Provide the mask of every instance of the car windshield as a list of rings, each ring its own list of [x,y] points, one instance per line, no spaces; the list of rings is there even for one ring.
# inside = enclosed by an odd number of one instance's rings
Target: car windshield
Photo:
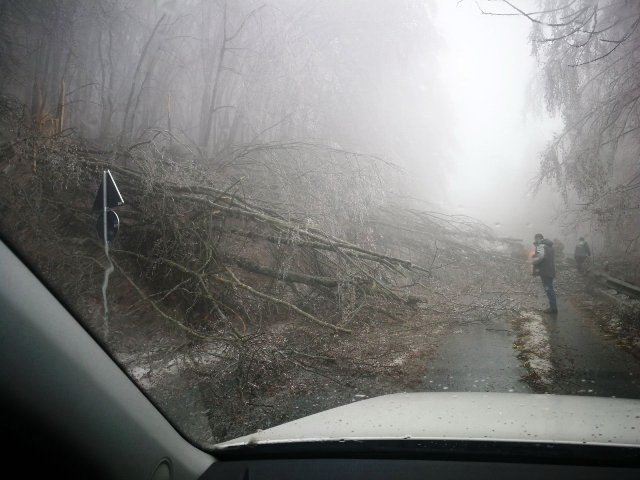
[[[604,398],[604,414],[611,398],[640,399],[640,221],[640,47],[640,2],[616,0],[475,1],[471,0],[150,0],[0,1],[0,233],[183,435],[204,449],[326,410],[388,394],[419,392],[500,392],[506,405],[522,406],[522,393]],[[402,425],[408,437],[415,433],[409,420]]]

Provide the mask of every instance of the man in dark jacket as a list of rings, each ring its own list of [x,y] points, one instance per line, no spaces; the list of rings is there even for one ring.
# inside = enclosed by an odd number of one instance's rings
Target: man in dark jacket
[[[577,267],[577,269],[581,274],[583,271],[583,265],[587,257],[591,257],[591,253],[589,245],[582,236],[579,241],[575,248],[574,255]]]
[[[533,274],[541,277],[543,286],[548,298],[550,307],[543,312],[553,314],[557,313],[557,303],[553,283],[555,275],[555,263],[553,246],[553,242],[543,237],[540,233],[534,235],[534,243],[536,250],[532,258],[533,270]]]

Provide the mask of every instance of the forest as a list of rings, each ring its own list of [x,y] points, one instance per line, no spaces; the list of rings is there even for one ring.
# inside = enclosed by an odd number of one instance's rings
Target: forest
[[[353,396],[417,388],[421,367],[442,337],[462,323],[500,314],[521,323],[523,309],[535,302],[529,266],[530,238],[503,237],[482,221],[441,206],[453,127],[446,85],[435,68],[444,42],[433,25],[437,4],[414,0],[293,1],[215,0],[0,0],[0,231],[21,251],[99,340],[169,415],[182,415],[176,405],[193,404],[184,428],[205,445],[348,401]],[[640,122],[640,3],[617,0],[545,0],[534,9],[531,2],[478,2],[478,14],[503,22],[524,17],[530,22],[530,46],[540,68],[533,82],[548,112],[561,117],[563,126],[538,155],[540,167],[531,192],[546,184],[560,193],[565,203],[558,219],[568,228],[589,229],[604,247],[599,259],[628,282],[640,282],[640,166],[638,162]],[[106,246],[96,234],[97,215],[91,208],[105,169],[111,173],[123,197],[118,236]],[[299,411],[291,412],[290,398],[305,398]],[[533,366],[529,371],[535,385],[545,382]]]

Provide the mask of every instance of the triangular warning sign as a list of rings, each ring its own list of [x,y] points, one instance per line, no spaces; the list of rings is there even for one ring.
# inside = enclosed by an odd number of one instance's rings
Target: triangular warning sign
[[[112,208],[123,205],[124,201],[121,195],[109,170],[106,171],[107,189],[106,208]],[[104,179],[101,179],[98,191],[95,198],[92,210],[94,211],[103,210],[103,199],[104,195],[103,190]]]

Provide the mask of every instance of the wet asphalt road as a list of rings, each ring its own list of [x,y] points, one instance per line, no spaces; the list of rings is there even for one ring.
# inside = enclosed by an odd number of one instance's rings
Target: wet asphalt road
[[[508,319],[472,322],[452,330],[439,348],[434,359],[429,363],[424,379],[424,389],[428,391],[460,391],[546,393],[601,396],[625,398],[640,398],[640,360],[618,346],[614,337],[608,336],[591,320],[568,301],[561,298],[559,302],[559,313],[555,316],[542,315],[548,330],[553,368],[553,383],[542,390],[538,387],[528,385],[523,379],[528,374],[517,357],[518,352],[512,347],[517,338]]]
[[[640,360],[617,345],[616,338],[605,334],[590,318],[575,307],[571,301],[560,299],[558,315],[546,317],[545,322],[550,333],[551,357],[555,372],[553,385],[549,388],[549,393],[603,396],[625,398],[640,398]]]
[[[435,357],[429,364],[424,380],[425,391],[511,392],[533,393],[532,389],[520,379],[527,373],[516,357],[517,353],[513,347],[516,337],[508,320],[501,318],[497,318],[489,321],[478,321],[454,328],[439,347]]]

